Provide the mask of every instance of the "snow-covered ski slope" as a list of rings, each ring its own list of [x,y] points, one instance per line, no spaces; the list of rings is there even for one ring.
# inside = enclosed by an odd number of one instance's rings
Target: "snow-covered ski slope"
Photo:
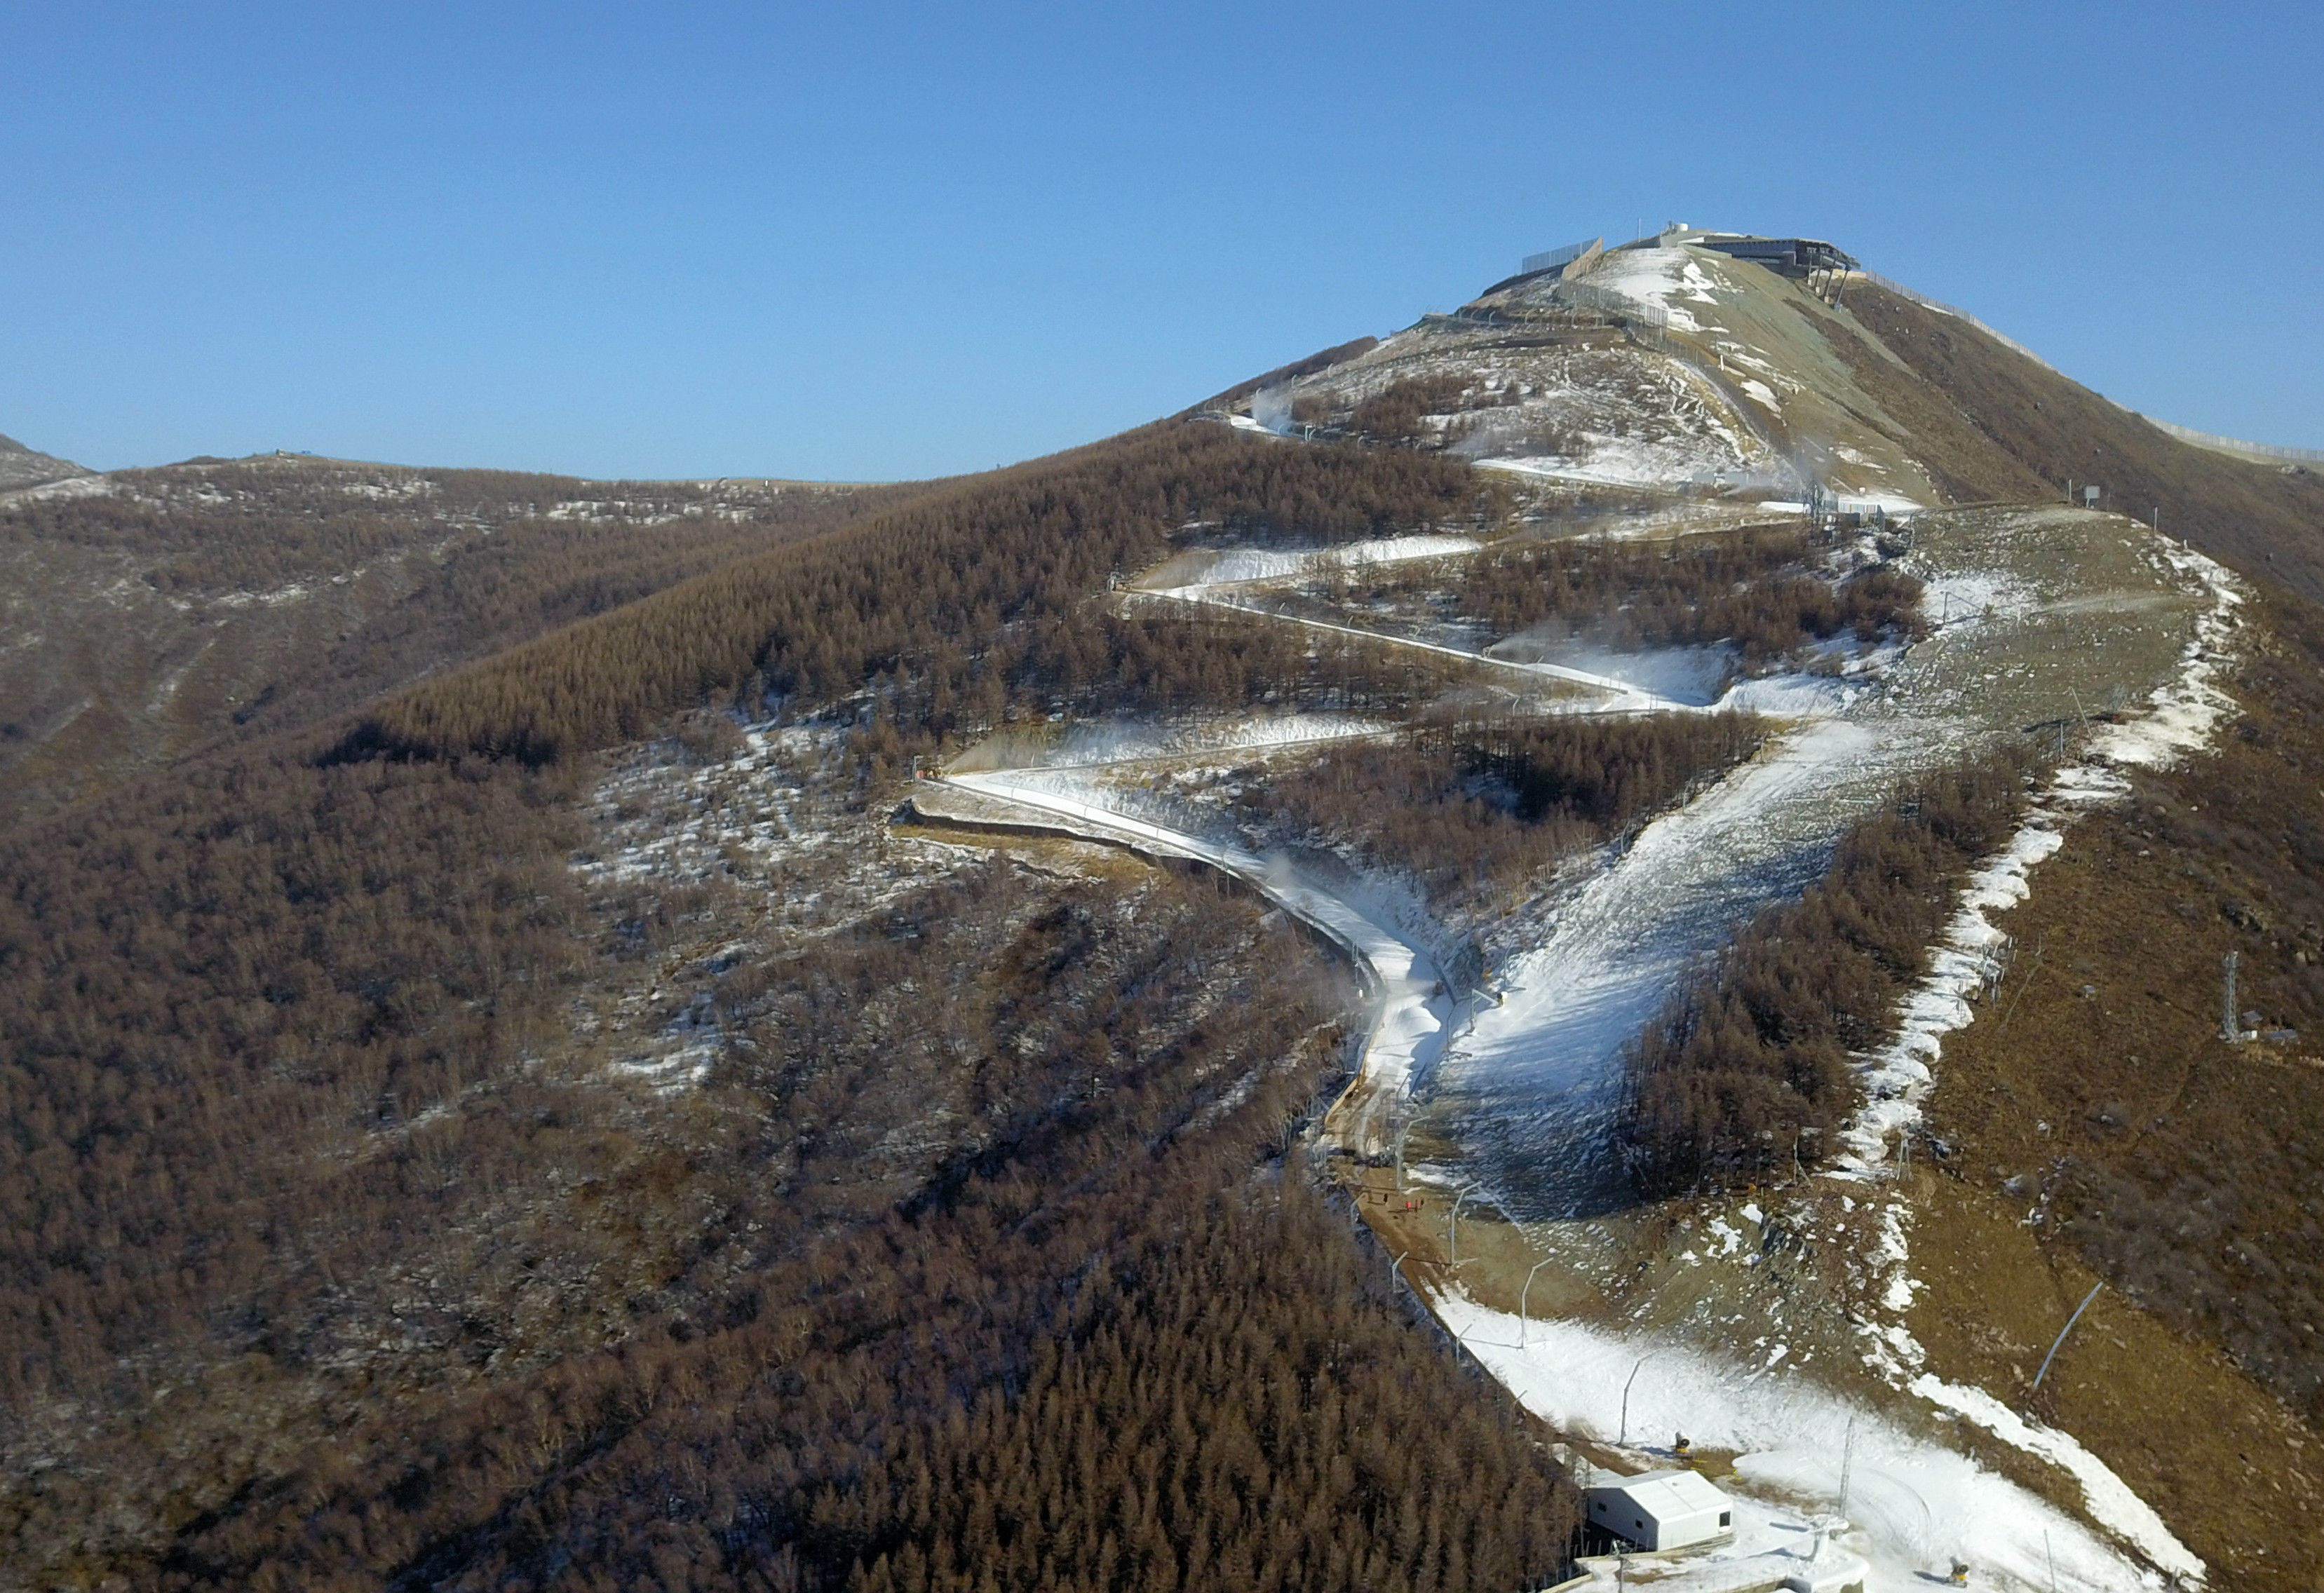
[[[1734,1474],[1721,1482],[1737,1501],[1736,1540],[1707,1557],[1656,1566],[1652,1585],[1674,1593],[1774,1586],[1817,1563],[1850,1570],[1868,1593],[1904,1593],[1946,1582],[1954,1556],[1971,1565],[1974,1586],[2111,1593],[2160,1586],[2160,1579],[2108,1540],[2130,1543],[2150,1563],[2183,1579],[2200,1579],[2204,1567],[2116,1477],[2066,1435],[2032,1428],[1978,1390],[1947,1390],[1924,1415],[1890,1415],[1763,1367],[1692,1353],[1655,1336],[1561,1321],[1523,1322],[1452,1293],[1432,1301],[1441,1319],[1480,1365],[1552,1426],[1623,1454],[1637,1469],[1672,1463],[1671,1440],[1683,1432],[1698,1448],[1733,1452]],[[1932,1436],[1937,1409],[1966,1415],[2027,1452],[2063,1462],[2084,1484],[2084,1501],[2099,1532]],[[1599,1579],[1610,1588],[1623,1573],[1608,1565]],[[1821,1561],[1812,1556],[1820,1528],[1829,1538]]]
[[[1554,1424],[1610,1448],[1618,1420],[1603,1408],[1642,1356],[1658,1369],[1640,1386],[1646,1408],[1736,1453],[1748,1533],[1725,1560],[1663,1576],[1673,1589],[1763,1586],[1838,1508],[1836,1464],[1853,1421],[1864,1466],[1831,1553],[1858,1556],[1869,1588],[1926,1587],[1960,1554],[1982,1586],[2070,1588],[2135,1588],[2204,1570],[2146,1506],[2072,1436],[2014,1418],[1982,1391],[1943,1381],[1903,1326],[1913,1298],[1910,1207],[1885,1182],[1896,1136],[1912,1123],[1995,932],[1987,915],[2018,896],[2080,807],[2124,788],[2111,768],[2200,745],[2219,711],[2209,677],[2233,643],[2234,584],[2215,566],[2125,518],[2039,506],[1946,509],[1902,427],[1855,380],[1844,327],[1792,283],[1702,250],[1620,250],[1593,281],[1668,317],[1663,343],[1563,320],[1545,283],[1519,284],[1264,397],[1271,425],[1302,410],[1343,430],[1356,406],[1413,381],[1430,382],[1423,439],[1558,489],[1539,499],[1600,536],[1667,537],[1781,515],[1808,488],[1913,513],[1904,566],[1923,579],[1931,635],[1823,675],[1743,682],[1720,695],[1679,683],[1706,660],[1584,653],[1570,640],[1492,639],[1418,609],[1340,603],[1367,566],[1471,557],[1493,533],[1452,527],[1306,550],[1195,546],[1136,580],[1118,602],[1217,604],[1304,629],[1316,645],[1407,648],[1466,666],[1464,692],[1545,713],[1683,712],[1745,705],[1780,722],[1763,753],[1501,923],[1480,992],[1456,1004],[1439,987],[1448,941],[1395,885],[1265,856],[1144,778],[1176,759],[1383,734],[1377,722],[1290,715],[1163,736],[1114,726],[965,758],[935,796],[1083,836],[1201,861],[1241,877],[1348,951],[1380,999],[1361,1076],[1324,1125],[1336,1142],[1378,1156],[1416,1115],[1441,1170],[1520,1223],[1526,1242],[1576,1257],[1622,1251],[1628,1195],[1612,1145],[1627,1044],[1742,918],[1799,890],[1849,826],[1923,771],[2014,741],[2075,754],[2043,791],[2025,827],[1975,879],[1892,1047],[1860,1060],[1868,1099],[1821,1198],[1856,1214],[1828,1232],[1870,1289],[1868,1314],[1811,1352],[1793,1328],[1738,1357],[1732,1305],[1705,1316],[1682,1303],[1694,1254],[1665,1258],[1681,1294],[1625,1299],[1619,1315],[1517,1334],[1440,1277],[1434,1306],[1493,1373]],[[2019,1450],[2072,1517],[1962,1453],[1966,1427]],[[1845,1560],[1803,1571],[1817,1586]]]
[[[1349,952],[1378,999],[1361,1074],[1327,1128],[1365,1155],[1382,1154],[1415,1094],[1462,1152],[1462,1173],[1512,1216],[1540,1219],[1613,1207],[1625,1200],[1609,1137],[1619,1100],[1621,1052],[1691,962],[1715,950],[1737,919],[1799,889],[1848,824],[1916,770],[2098,709],[2117,711],[1963,913],[2010,895],[2078,803],[2108,794],[2107,763],[2164,755],[2200,741],[2217,710],[2207,680],[2227,642],[2234,591],[2216,566],[2117,517],[2029,507],[1921,514],[1908,564],[1925,577],[1932,636],[1865,673],[1743,685],[1735,695],[1784,715],[1788,728],[1767,751],[1645,832],[1563,898],[1491,983],[1498,1000],[1456,1004],[1444,993],[1426,943],[1394,902],[1235,844],[1145,798],[1136,771],[1173,761],[1376,736],[1375,720],[1298,714],[1166,734],[1118,727],[1065,734],[1036,754],[966,759],[941,789],[994,805],[978,810],[1164,855],[1194,858],[1239,876]],[[2082,1481],[2096,1534],[1902,1418],[1790,1377],[1773,1385],[1716,1349],[1642,1328],[1612,1333],[1567,1322],[1522,1353],[1504,1353],[1488,1315],[1453,1294],[1435,1303],[1488,1367],[1553,1422],[1588,1427],[1605,1380],[1591,1368],[1611,1354],[1655,1358],[1657,1398],[1688,1388],[1692,1424],[1741,1453],[1748,1532],[1730,1561],[1671,1579],[1675,1589],[1759,1572],[1803,1543],[1817,1522],[1782,1501],[1818,1498],[1836,1432],[1859,1419],[1870,1469],[1831,1552],[1860,1555],[1872,1588],[1914,1587],[1957,1551],[2001,1585],[2034,1587],[2029,1556],[2046,1533],[2063,1588],[2144,1586],[2143,1561],[2193,1578],[2200,1568],[2106,1469],[2063,1434],[2027,1428],[2028,1452]],[[1958,956],[1941,959],[1896,1048],[1866,1063],[1873,1100],[1849,1144],[1858,1177],[1874,1168],[1918,1098],[1977,934],[1963,926]],[[1215,558],[1170,573],[1172,599],[1250,606],[1249,581],[1295,580],[1329,556],[1269,553],[1265,561]],[[1897,1329],[1886,1336],[1896,1399],[1926,1416],[1937,1388],[1960,1420],[1981,1421],[1980,1392],[1932,1382]],[[1567,710],[1637,708],[1646,693],[1609,674],[1557,705]],[[1907,1249],[1901,1216],[1880,1264],[1901,1270]],[[1451,551],[1434,545],[1379,552],[1431,558]],[[1212,585],[1211,568],[1242,579]]]
[[[1841,829],[1913,774],[2102,704],[2147,699],[2172,687],[2214,598],[2185,556],[2128,520],[2059,510],[1974,510],[1922,516],[1914,562],[1929,575],[1938,631],[1893,662],[1877,687],[1833,687],[1775,748],[1683,810],[1652,824],[1631,848],[1544,924],[1536,949],[1504,970],[1500,1005],[1485,1009],[1443,1059],[1434,1082],[1440,1106],[1480,1158],[1479,1170],[1514,1216],[1550,1217],[1627,1202],[1609,1133],[1621,1097],[1621,1050],[1668,999],[1679,973],[1721,945],[1738,919],[1796,890],[1821,867]]]

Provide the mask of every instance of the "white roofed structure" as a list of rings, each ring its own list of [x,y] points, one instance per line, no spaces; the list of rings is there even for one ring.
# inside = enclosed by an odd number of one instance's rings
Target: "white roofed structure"
[[[1674,1550],[1730,1538],[1734,1533],[1731,1500],[1710,1481],[1692,1470],[1665,1469],[1616,1479],[1591,1487],[1588,1491],[1588,1520],[1591,1525],[1607,1530],[1648,1551]]]

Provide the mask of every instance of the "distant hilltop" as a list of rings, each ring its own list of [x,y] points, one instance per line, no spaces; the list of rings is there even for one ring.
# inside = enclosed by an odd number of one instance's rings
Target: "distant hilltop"
[[[1674,220],[1659,232],[1616,246],[1616,251],[1692,244],[1757,263],[1784,276],[1802,281],[1822,273],[1859,270],[1861,262],[1825,240],[1799,237],[1777,237],[1701,229]],[[1529,276],[1557,269],[1573,279],[1586,274],[1605,252],[1602,236],[1528,256],[1521,263],[1519,276]]]
[[[0,490],[40,484],[54,481],[81,477],[95,474],[69,461],[40,453],[4,435],[0,435]]]

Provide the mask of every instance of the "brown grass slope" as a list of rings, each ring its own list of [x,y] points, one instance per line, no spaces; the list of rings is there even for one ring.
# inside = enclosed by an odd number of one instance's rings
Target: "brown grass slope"
[[[1941,1376],[1975,1381],[2081,1437],[2212,1564],[2221,1586],[2301,1593],[2324,1575],[2324,615],[2298,598],[2276,593],[2257,606],[2250,656],[2230,686],[2244,711],[2214,753],[2167,772],[2138,774],[2128,803],[2085,816],[2035,875],[2030,899],[1997,921],[2017,942],[2010,972],[1976,1022],[1947,1039],[1931,1114],[1914,1238],[1916,1271],[1930,1288],[1911,1323]],[[2221,959],[2239,954],[2241,1006],[2289,1039],[2229,1045],[2220,1036]],[[2107,1284],[2036,1397],[2031,1381],[2052,1338],[2094,1282]]]
[[[1959,1174],[2017,1194],[2054,1243],[2070,1247],[2131,1298],[2231,1352],[2248,1373],[2315,1423],[2324,1423],[2324,617],[2294,599],[2266,604],[2267,630],[2233,686],[2244,711],[2214,755],[2137,779],[2133,800],[2079,824],[2005,927],[2018,939],[2017,964],[1999,1007],[1949,1044],[1935,1108],[1939,1133],[1960,1139]],[[2222,956],[2231,950],[2240,955],[2240,1006],[2299,1036],[2289,1043],[2228,1045],[2219,1038]]]
[[[2248,659],[2231,686],[2243,713],[2215,752],[2167,773],[2141,776],[2133,803],[2098,814],[2075,829],[2010,926],[2021,942],[2018,986],[1998,1010],[1949,1044],[1939,1106],[1943,1132],[1960,1137],[1960,1169],[2039,1204],[2047,1233],[2163,1318],[2228,1350],[2252,1377],[2317,1423],[2324,1405],[2324,1067],[2301,1060],[2324,1046],[2324,477],[2233,459],[2187,444],[1957,320],[1873,288],[1857,290],[1847,307],[1995,448],[2052,487],[2096,481],[2119,510],[2161,512],[2163,529],[2262,583]],[[2302,1036],[2286,1047],[2228,1047],[2218,1040],[2220,956],[2240,952],[2245,1005]]]
[[[2024,499],[2031,481],[2062,498],[2067,483],[2099,484],[2104,506],[2144,519],[2159,509],[2162,530],[2247,574],[2281,584],[2313,601],[2324,601],[2324,475],[2241,461],[2181,442],[2085,387],[2017,354],[1966,323],[1869,286],[1858,286],[1847,297],[1845,313],[1872,333],[1955,410],[1976,437],[1926,404],[1915,405],[1941,445],[1932,451],[1954,455],[1961,490],[1996,498]]]

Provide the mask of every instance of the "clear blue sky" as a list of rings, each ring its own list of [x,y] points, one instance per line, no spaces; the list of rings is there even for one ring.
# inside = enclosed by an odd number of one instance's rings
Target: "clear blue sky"
[[[2259,439],[2324,447],[2324,7],[2278,5],[1391,5],[908,6],[525,4],[123,5],[12,0],[0,12],[0,431],[100,468],[281,447],[374,458],[640,475],[918,476],[982,467],[1080,442],[1176,409],[1277,363],[1458,303],[1539,248],[1667,221],[1831,237],[1876,269],[1971,309],[2105,393],[2172,420]]]

